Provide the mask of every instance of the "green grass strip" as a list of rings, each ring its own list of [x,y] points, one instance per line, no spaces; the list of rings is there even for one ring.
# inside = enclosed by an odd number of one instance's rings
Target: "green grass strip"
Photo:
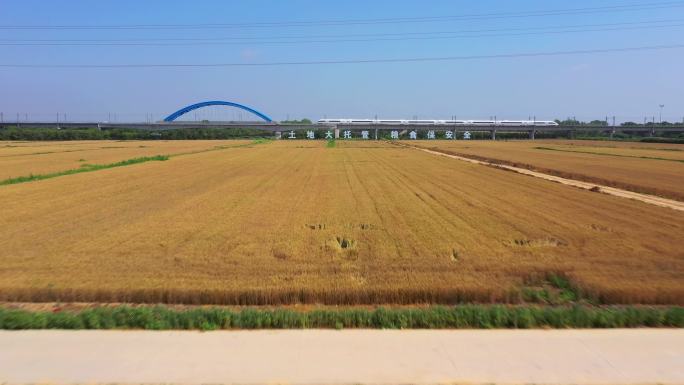
[[[127,166],[152,161],[165,161],[169,159],[169,155],[157,155],[155,156],[134,158],[114,163],[106,164],[85,164],[77,169],[71,169],[63,171],[46,174],[40,174],[10,178],[0,181],[0,185],[7,185],[23,183],[36,181],[53,178],[61,176],[76,174],[80,173],[96,171],[104,169]]]
[[[333,139],[327,141],[326,146],[328,148],[335,148],[336,146],[336,141]]]
[[[96,307],[78,311],[38,312],[0,308],[0,329],[12,330],[25,329],[128,329],[183,330],[252,329],[302,329],[306,328],[439,329],[544,328],[597,328],[684,327],[684,307],[656,307],[634,306],[595,307],[583,305],[556,307],[533,306],[475,305],[459,305],[451,307],[439,306],[420,308],[381,308],[371,309],[349,308],[319,309],[307,311],[297,311],[286,309],[264,309],[246,308],[239,310],[200,307],[181,310],[162,306],[140,306]]]
[[[560,149],[548,147],[534,147],[534,149],[552,151],[574,153],[578,153],[595,155],[606,156],[643,159],[668,161],[679,162],[684,163],[684,160],[678,159],[665,158],[655,157],[642,156],[626,155],[605,153],[588,151],[574,150],[570,150]]]

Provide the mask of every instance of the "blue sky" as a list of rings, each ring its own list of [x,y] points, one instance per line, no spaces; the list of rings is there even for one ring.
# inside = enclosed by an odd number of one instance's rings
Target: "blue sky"
[[[534,116],[540,119],[566,118],[595,119],[616,115],[618,120],[643,121],[644,116],[658,116],[659,104],[665,104],[663,119],[682,121],[684,117],[684,48],[653,51],[429,62],[199,68],[0,68],[0,108],[5,120],[15,120],[17,112],[34,120],[54,120],[57,113],[66,113],[69,120],[107,120],[115,114],[118,121],[156,120],[187,104],[216,99],[245,103],[277,119],[337,117],[430,118],[483,118],[516,119]],[[243,63],[463,56],[601,49],[676,44],[684,44],[684,2],[677,7],[530,17],[486,17],[418,22],[296,26],[183,29],[65,30],[0,29],[2,42],[30,39],[101,39],[252,38],[247,44],[156,46],[0,46],[0,64],[122,64]],[[556,10],[657,3],[644,1],[588,0],[565,1],[533,0],[503,1],[286,1],[266,0],[244,1],[130,1],[126,0],[72,1],[1,0],[0,25],[48,25],[221,24],[431,17]],[[331,39],[321,35],[402,34],[491,30],[504,30],[497,36],[438,39],[347,42],[300,42],[307,40]],[[547,28],[555,32],[568,26],[605,25],[577,30],[608,28],[606,24],[620,24],[620,30],[516,35],[513,29]],[[209,108],[200,112],[198,117],[218,120],[248,118],[233,110]],[[271,43],[286,36],[305,36],[296,43]],[[672,27],[644,28],[636,22],[651,22]]]

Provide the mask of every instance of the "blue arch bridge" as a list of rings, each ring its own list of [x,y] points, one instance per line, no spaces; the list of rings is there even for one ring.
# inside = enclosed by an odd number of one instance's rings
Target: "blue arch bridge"
[[[190,112],[197,109],[210,106],[224,106],[233,107],[244,110],[253,114],[257,116],[265,121],[270,123],[274,121],[271,118],[264,114],[254,109],[244,105],[237,103],[226,101],[206,101],[187,106],[182,108],[166,117],[163,121],[166,122],[172,122],[181,116]]]

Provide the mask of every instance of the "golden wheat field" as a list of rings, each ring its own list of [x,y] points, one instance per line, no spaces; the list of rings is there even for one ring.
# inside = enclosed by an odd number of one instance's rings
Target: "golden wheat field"
[[[0,142],[0,180],[35,174],[41,174],[79,168],[84,164],[107,164],[137,157],[158,155],[162,154],[168,155],[209,150],[225,146],[232,146],[251,142],[236,140],[198,140],[196,141],[85,141],[63,142]]]
[[[578,189],[506,171],[437,156],[382,142],[338,141],[336,147],[327,149],[325,141],[275,141],[175,156],[166,161],[144,163],[0,187],[0,299],[11,301],[74,301],[239,304],[398,304],[476,302],[519,302],[523,289],[549,274],[562,275],[583,292],[604,303],[684,303],[684,216],[681,212]],[[219,143],[180,142],[136,148],[139,142],[125,143],[124,159],[143,149],[146,154],[213,148]],[[105,147],[103,142],[45,144],[49,149]],[[10,164],[0,163],[4,174],[19,175]],[[651,167],[653,160],[624,158]],[[25,155],[40,164],[46,155]],[[524,144],[516,144],[511,151],[524,153]]]
[[[684,201],[684,145],[676,144],[641,143],[594,141],[543,140],[528,141],[411,141],[410,144],[454,154],[527,168],[559,176],[626,189],[631,191],[662,196],[673,199]]]

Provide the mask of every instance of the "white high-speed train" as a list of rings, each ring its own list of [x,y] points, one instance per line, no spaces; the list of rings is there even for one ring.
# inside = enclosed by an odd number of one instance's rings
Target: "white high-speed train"
[[[316,122],[322,124],[347,124],[368,125],[372,124],[383,125],[425,125],[429,126],[450,125],[475,126],[509,126],[513,127],[534,126],[558,126],[558,123],[551,121],[525,120],[436,120],[394,120],[372,119],[321,119]]]

